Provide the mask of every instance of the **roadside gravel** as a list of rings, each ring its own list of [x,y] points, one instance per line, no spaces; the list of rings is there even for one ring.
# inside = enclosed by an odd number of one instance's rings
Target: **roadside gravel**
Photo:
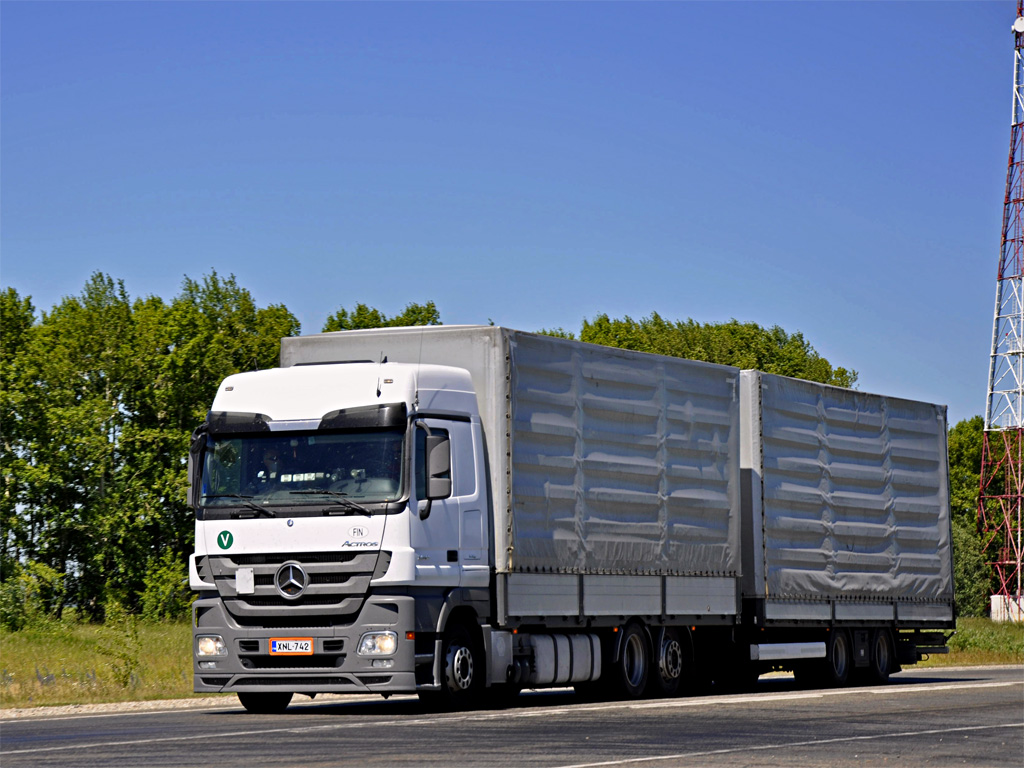
[[[8,720],[77,716],[87,716],[133,712],[156,712],[199,709],[240,709],[241,705],[234,694],[223,694],[217,696],[164,700],[135,701],[108,703],[0,709],[0,722]],[[318,694],[315,700],[317,704],[350,700],[368,700],[367,695],[325,694]],[[310,703],[311,700],[303,696],[297,696],[293,703]]]
[[[8,709],[0,709],[0,721],[20,719],[54,717],[65,717],[73,715],[86,715],[133,712],[212,708],[234,708],[239,706],[237,698],[231,695],[208,697],[164,700],[117,702],[113,703],[85,704]]]

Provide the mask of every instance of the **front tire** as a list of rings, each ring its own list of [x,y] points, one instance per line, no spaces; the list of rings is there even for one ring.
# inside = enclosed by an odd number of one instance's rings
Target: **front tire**
[[[268,693],[246,692],[238,692],[237,697],[244,708],[249,712],[255,714],[278,714],[284,712],[292,699],[293,693],[273,692]]]
[[[419,698],[431,707],[447,710],[472,708],[478,705],[484,685],[485,670],[483,649],[477,634],[464,624],[457,624],[444,633],[442,647],[442,672],[439,691],[420,691]]]

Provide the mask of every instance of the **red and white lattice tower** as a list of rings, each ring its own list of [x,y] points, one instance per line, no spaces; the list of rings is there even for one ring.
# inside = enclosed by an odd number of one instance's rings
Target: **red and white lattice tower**
[[[994,619],[1024,621],[1022,594],[1022,511],[1024,507],[1024,343],[1024,0],[1018,0],[1016,20],[1012,27],[1015,49],[1011,137],[1004,205],[1000,258],[998,271],[979,501],[979,524],[985,534],[987,558],[998,578],[992,601],[992,615]]]

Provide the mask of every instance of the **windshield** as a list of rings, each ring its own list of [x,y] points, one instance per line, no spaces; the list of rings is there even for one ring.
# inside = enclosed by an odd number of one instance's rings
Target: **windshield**
[[[336,433],[314,432],[264,433],[257,435],[210,436],[206,450],[200,504],[206,507],[223,507],[245,505],[323,505],[331,499],[343,498],[357,502],[380,502],[397,500],[401,496],[403,431],[373,430],[372,431]]]

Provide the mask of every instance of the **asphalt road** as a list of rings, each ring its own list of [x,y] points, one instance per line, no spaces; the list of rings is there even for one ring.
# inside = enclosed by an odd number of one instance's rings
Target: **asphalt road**
[[[526,693],[507,709],[447,714],[429,713],[413,698],[385,700],[353,697],[322,704],[300,696],[283,716],[251,716],[235,705],[197,710],[52,717],[0,721],[0,765],[81,768],[92,766],[215,766],[219,768],[277,766],[537,766],[543,768],[717,766],[1024,766],[1024,667],[989,667],[913,670],[896,675],[888,686],[802,691],[788,678],[763,679],[753,693],[631,702],[586,703],[570,692]]]

